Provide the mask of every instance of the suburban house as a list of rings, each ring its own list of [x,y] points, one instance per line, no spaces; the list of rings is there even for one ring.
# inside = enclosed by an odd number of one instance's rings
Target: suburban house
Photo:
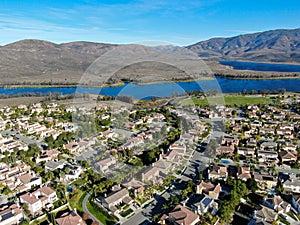
[[[78,143],[74,141],[73,142],[69,142],[69,143],[64,145],[65,148],[69,150],[72,154],[79,153],[83,150],[82,149]]]
[[[115,192],[108,196],[100,200],[103,206],[107,209],[113,212],[115,212],[117,211],[117,207],[115,206],[122,204],[120,203],[129,204],[133,201],[132,199],[129,195],[129,191],[128,193],[127,189],[124,188],[120,190],[116,192]]]
[[[182,158],[183,154],[182,154],[175,150],[172,150],[168,152],[166,156],[164,156],[164,160],[165,159],[170,162],[174,163],[178,163],[181,158]]]
[[[13,137],[7,137],[3,138],[0,134],[0,152],[3,153],[7,151],[9,152],[13,152],[15,149],[24,150],[24,151],[28,150],[28,146],[21,142],[17,140],[14,140]]]
[[[192,195],[188,200],[186,204],[189,208],[190,208],[197,214],[202,215],[206,213],[211,213],[213,216],[216,215],[216,214],[218,210],[218,205],[214,200],[214,199],[210,197],[205,194],[201,194],[203,195]]]
[[[178,205],[169,213],[162,216],[159,222],[159,224],[166,224],[179,225],[177,224],[184,225],[195,225],[200,221],[199,216],[190,210],[186,208],[181,205]]]
[[[224,146],[231,146],[233,147],[238,145],[239,144],[239,140],[235,138],[231,137],[228,137],[226,136],[222,138],[222,140],[221,145]]]
[[[259,185],[260,189],[265,190],[270,190],[275,188],[277,184],[277,176],[275,176],[265,172],[254,172],[253,175],[255,180]]]
[[[143,193],[143,192],[145,189],[146,184],[143,183],[143,182],[135,180],[133,177],[129,182],[123,183],[122,186],[129,189],[133,189],[134,191],[134,195],[136,196],[141,193]]]
[[[110,166],[112,166],[116,164],[116,158],[111,156],[112,157],[109,157],[105,159],[101,160],[96,163],[96,167],[98,168],[100,172],[104,173],[108,170]]]
[[[183,155],[184,153],[185,155],[186,150],[186,146],[185,144],[178,141],[174,143],[171,145],[170,144],[169,150],[172,151],[177,151],[178,153]]]
[[[44,208],[48,209],[53,207],[53,203],[57,201],[58,199],[55,191],[52,189],[46,186],[44,186],[31,193],[27,193],[20,196],[20,202],[23,204],[27,204],[29,210],[32,215],[40,214],[41,213],[43,208]]]
[[[12,204],[8,203],[7,204],[1,205],[0,206],[0,225],[7,225],[18,224],[24,219],[24,215],[22,210],[18,203],[14,203]]]
[[[233,156],[234,152],[234,147],[232,146],[220,146],[216,148],[216,155],[227,154],[230,156]]]
[[[293,151],[291,152],[296,151],[297,147],[297,146],[292,143],[284,143],[283,150],[289,151]]]
[[[47,161],[45,164],[45,170],[48,171],[53,171],[57,169],[63,169],[67,162],[63,159],[58,160],[60,161]]]
[[[242,180],[244,181],[248,181],[246,180],[251,179],[250,167],[238,167],[237,178]]]
[[[142,182],[145,182],[148,183],[146,182],[150,183],[148,182],[155,184],[159,184],[163,182],[160,178],[161,177],[160,174],[160,170],[156,167],[150,167],[150,168],[146,170],[146,171],[141,174],[142,178]]]
[[[85,223],[82,219],[77,213],[76,210],[74,210],[70,212],[67,212],[63,214],[58,218],[56,220],[57,225],[85,225]]]
[[[278,161],[278,153],[274,150],[258,150],[258,158],[259,162],[266,163],[277,163]]]
[[[207,183],[202,180],[196,187],[196,194],[206,194],[210,197],[216,200],[216,198],[217,200],[222,189],[220,184],[216,185],[213,184],[209,182],[210,183]]]
[[[32,171],[31,171],[29,166],[25,164],[21,164],[13,167],[9,167],[8,165],[4,163],[0,163],[0,179],[1,183],[4,183],[9,189],[13,190],[17,189],[18,194],[19,193],[23,191],[29,190],[32,186],[36,186],[41,184],[41,178],[35,175],[36,174]]]
[[[219,165],[215,165],[211,167],[208,171],[208,179],[213,180],[226,180],[228,175],[227,168],[226,166]]]
[[[159,170],[165,174],[168,174],[171,170],[172,172],[173,166],[172,162],[167,161],[163,159],[161,159],[153,163],[153,166],[158,168]]]
[[[288,192],[299,193],[300,193],[300,180],[294,175],[295,176],[290,176],[289,179],[284,182],[283,185],[284,190]]]
[[[19,193],[30,189],[33,187],[34,187],[38,186],[42,184],[42,178],[35,175],[35,173],[31,172],[32,173],[27,173],[22,175],[18,177],[16,182],[19,184],[17,187],[16,187]]]
[[[274,210],[279,213],[288,213],[290,211],[291,207],[291,205],[287,202],[282,199],[280,195],[272,195],[274,196],[265,197],[263,201],[263,204],[267,207],[268,207]]]
[[[275,142],[263,142],[261,145],[261,150],[276,150],[277,147],[277,143]]]
[[[49,150],[43,151],[41,155],[35,159],[35,161],[36,163],[45,162],[57,159],[58,155],[59,155],[59,151],[55,149],[53,149]]]
[[[265,206],[262,206],[262,208],[254,211],[253,219],[249,224],[249,225],[262,224],[271,224],[278,219],[278,213],[274,212],[275,211]]]
[[[255,157],[255,148],[245,147],[238,147],[237,152],[239,156],[244,156],[248,158],[252,158]]]
[[[68,182],[69,181],[71,181],[79,178],[83,171],[81,167],[80,166],[68,165],[66,167],[64,180]],[[67,173],[67,169],[69,170]]]
[[[281,160],[282,163],[293,163],[297,161],[297,152],[294,153],[294,152],[284,150],[279,152],[279,156]]]

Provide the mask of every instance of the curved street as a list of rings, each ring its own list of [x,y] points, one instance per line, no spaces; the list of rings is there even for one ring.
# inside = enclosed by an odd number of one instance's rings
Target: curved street
[[[104,225],[104,224],[90,213],[87,207],[87,202],[90,196],[90,193],[86,194],[86,195],[82,203],[82,206],[85,213],[89,214],[91,219],[98,222],[100,225]]]

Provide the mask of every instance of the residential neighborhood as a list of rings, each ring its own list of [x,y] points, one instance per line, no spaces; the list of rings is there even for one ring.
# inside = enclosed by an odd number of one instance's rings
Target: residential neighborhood
[[[300,166],[299,162],[300,152],[300,119],[299,96],[273,96],[275,101],[271,104],[224,105],[203,106],[195,104],[191,105],[182,103],[173,105],[169,104],[138,104],[132,108],[120,104],[114,109],[105,101],[98,101],[96,107],[47,103],[6,107],[0,109],[1,122],[0,143],[0,225],[15,224],[57,224],[61,225],[106,224],[185,224],[189,225],[204,224],[300,224]]]

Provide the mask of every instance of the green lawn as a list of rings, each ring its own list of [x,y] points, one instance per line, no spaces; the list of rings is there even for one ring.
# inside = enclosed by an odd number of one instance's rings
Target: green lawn
[[[90,198],[88,202],[87,200],[87,207],[90,213],[94,216],[105,225],[108,225],[115,224],[116,220],[117,219],[110,215],[97,205],[95,204],[97,203],[90,203],[91,199]]]
[[[132,213],[133,213],[133,210],[129,208],[129,209],[120,213],[120,214],[122,217],[126,217]]]
[[[69,199],[69,203],[72,209],[76,208],[78,212],[82,212],[83,213],[82,203],[86,194],[87,193],[81,190],[77,190],[79,191],[73,196]]]
[[[224,105],[234,106],[235,105],[239,106],[243,105],[247,105],[254,104],[252,105],[261,104],[266,104],[274,102],[271,98],[267,97],[250,96],[234,95],[223,95],[225,96],[215,97],[211,97],[203,99],[198,98],[186,99],[182,101],[183,106],[184,105],[193,105],[193,104],[201,106],[215,105],[219,104]]]

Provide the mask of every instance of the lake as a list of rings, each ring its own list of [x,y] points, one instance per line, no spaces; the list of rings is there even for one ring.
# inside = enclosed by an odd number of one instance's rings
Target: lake
[[[229,60],[223,60],[219,62],[221,63],[220,64],[228,66],[232,66],[234,69],[239,70],[247,70],[271,72],[300,72],[300,65],[298,64],[280,64],[270,63],[250,62],[239,61]]]
[[[267,90],[271,91],[281,89],[291,92],[300,92],[300,79],[288,79],[266,80],[253,80],[237,79],[217,78],[214,80],[205,80],[189,82],[177,82],[163,83],[144,85],[138,85],[130,83],[126,83],[124,86],[100,88],[74,87],[69,87],[61,88],[55,87],[43,87],[39,88],[35,87],[13,88],[0,88],[0,94],[11,95],[34,93],[39,93],[43,94],[56,93],[64,94],[83,93],[98,94],[114,96],[121,95],[130,95],[137,99],[148,99],[152,96],[161,97],[165,97],[175,93],[181,94],[188,90],[218,90],[223,93],[232,93],[243,92],[243,90],[251,91],[252,90]]]

